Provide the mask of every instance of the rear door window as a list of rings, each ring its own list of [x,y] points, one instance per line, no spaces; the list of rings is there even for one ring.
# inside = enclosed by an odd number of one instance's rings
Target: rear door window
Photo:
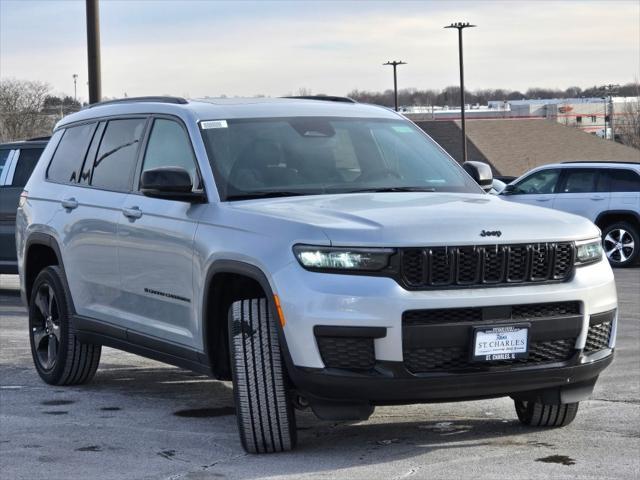
[[[62,183],[76,183],[86,154],[87,148],[91,140],[96,124],[90,123],[65,129],[63,136],[53,156],[47,172],[47,178],[52,181]]]
[[[608,171],[610,192],[640,192],[640,175],[632,170],[628,169],[612,169]]]
[[[137,154],[144,130],[146,118],[136,118],[134,119],[122,119],[109,121],[104,132],[93,166],[93,171],[91,175],[91,185],[98,188],[116,191],[128,191],[130,186],[133,172],[136,164]]]
[[[598,169],[567,169],[563,188],[562,189],[562,193],[587,193],[596,191],[596,182],[598,175]]]
[[[32,173],[43,151],[43,148],[24,148],[20,150],[17,164],[13,176],[12,186],[17,187],[24,187]]]

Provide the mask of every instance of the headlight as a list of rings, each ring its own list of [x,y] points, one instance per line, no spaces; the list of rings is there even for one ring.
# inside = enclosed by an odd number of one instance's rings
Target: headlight
[[[389,257],[395,252],[394,249],[376,248],[321,247],[317,246],[300,245],[296,245],[293,249],[295,255],[301,265],[306,268],[312,270],[340,270],[363,271],[378,271],[383,269],[389,265]]]
[[[596,262],[602,259],[603,253],[602,245],[600,238],[581,242],[576,242],[576,257],[575,261],[576,265],[582,265]]]

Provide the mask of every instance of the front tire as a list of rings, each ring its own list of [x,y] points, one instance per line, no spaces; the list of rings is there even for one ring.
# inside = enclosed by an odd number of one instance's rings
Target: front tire
[[[575,418],[579,407],[579,402],[563,404],[545,404],[538,401],[532,401],[514,400],[516,412],[521,423],[528,426],[539,427],[563,427],[570,424]]]
[[[612,267],[628,267],[633,265],[639,259],[640,245],[640,234],[635,226],[627,222],[620,222],[610,225],[605,228],[602,234],[602,240],[603,248]]]
[[[80,342],[70,328],[71,316],[71,302],[62,270],[57,266],[49,266],[41,271],[34,282],[29,305],[29,333],[32,356],[37,371],[42,380],[51,385],[75,385],[87,383],[92,379],[98,367],[101,353],[101,345],[88,344]]]
[[[234,302],[228,313],[230,340],[231,361],[236,413],[241,441],[245,450],[250,453],[271,453],[291,450],[295,446],[296,440],[295,418],[291,401],[287,394],[285,373],[278,338],[278,328],[272,316],[266,298],[259,298]]]

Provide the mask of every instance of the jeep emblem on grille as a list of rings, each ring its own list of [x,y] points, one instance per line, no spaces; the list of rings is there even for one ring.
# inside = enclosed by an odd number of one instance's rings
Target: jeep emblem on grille
[[[495,231],[490,231],[482,230],[480,234],[481,237],[494,236],[500,237],[502,233],[502,232],[497,230]]]

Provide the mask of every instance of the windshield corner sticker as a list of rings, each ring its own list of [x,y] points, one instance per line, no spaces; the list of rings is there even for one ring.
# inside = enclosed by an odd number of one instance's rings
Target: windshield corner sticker
[[[225,120],[215,120],[213,121],[204,121],[200,122],[202,130],[210,129],[228,128],[227,121]]]
[[[413,131],[412,130],[409,126],[403,125],[395,125],[397,126],[392,126],[393,130],[399,133],[410,133]]]

